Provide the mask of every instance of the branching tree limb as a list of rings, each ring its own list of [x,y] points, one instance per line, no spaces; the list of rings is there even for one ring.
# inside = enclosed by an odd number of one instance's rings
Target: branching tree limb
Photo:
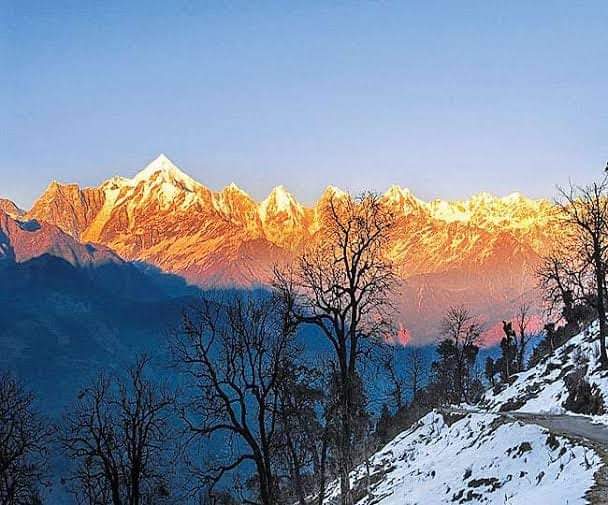
[[[150,360],[144,355],[129,371],[127,380],[109,378],[101,374],[93,384],[81,392],[74,410],[66,416],[61,442],[66,454],[75,463],[72,472],[65,480],[77,502],[92,505],[104,504],[121,505],[142,505],[150,503],[167,503],[171,498],[167,480],[170,468],[167,459],[172,428],[170,419],[173,411],[174,396],[153,383],[145,377],[145,369]]]
[[[308,324],[316,326],[333,347],[338,372],[341,406],[339,415],[341,420],[340,465],[341,505],[353,505],[349,476],[353,463],[352,451],[353,441],[353,390],[359,361],[364,351],[363,341],[374,338],[383,339],[393,333],[392,319],[394,309],[391,299],[398,283],[391,263],[387,256],[387,248],[393,222],[393,217],[382,204],[380,197],[374,194],[365,194],[357,198],[348,196],[339,197],[333,194],[322,209],[320,235],[304,252],[294,266],[283,271],[276,271],[275,287],[282,294],[291,317],[298,324]]]
[[[190,377],[191,395],[181,405],[181,415],[193,442],[203,438],[221,437],[225,440],[232,440],[234,450],[222,451],[222,455],[204,465],[192,463],[192,468],[202,485],[212,494],[219,481],[248,461],[255,467],[257,496],[242,498],[248,502],[269,505],[278,504],[278,479],[273,465],[276,453],[283,449],[284,438],[281,433],[281,415],[282,393],[287,377],[300,352],[294,341],[294,330],[281,307],[281,300],[273,297],[257,298],[236,296],[219,302],[203,299],[200,305],[184,313],[182,328],[174,335],[173,352],[176,362]]]
[[[47,467],[47,448],[54,430],[33,408],[34,396],[25,391],[17,379],[8,374],[1,374],[0,379],[0,503],[10,505],[41,504],[41,488],[46,484],[45,479]]]

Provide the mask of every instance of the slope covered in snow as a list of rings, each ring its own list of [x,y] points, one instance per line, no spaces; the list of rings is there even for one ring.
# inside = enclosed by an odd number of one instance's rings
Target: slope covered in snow
[[[598,323],[596,322],[555,350],[554,353],[529,370],[518,374],[517,379],[508,387],[500,392],[488,391],[481,403],[481,407],[495,412],[510,411],[558,414],[568,412],[565,404],[568,394],[565,382],[566,376],[576,369],[583,372],[588,382],[600,388],[608,401],[608,371],[601,369],[599,359]]]
[[[399,435],[371,458],[368,473],[366,465],[360,466],[352,477],[359,505],[370,503],[381,505],[490,504],[527,505],[535,504],[556,505],[587,503],[584,496],[594,484],[594,475],[602,464],[600,457],[593,449],[554,435],[537,426],[518,422],[507,422],[499,416],[480,414],[471,414],[450,424],[444,415],[433,411],[420,420],[415,426]],[[330,497],[337,497],[338,489],[336,485],[328,492]],[[372,495],[371,501],[366,495],[365,489],[368,484]]]
[[[554,429],[551,419],[560,419],[560,426],[567,426],[566,420],[608,424],[608,417],[598,416],[584,419],[564,408],[568,392],[564,378],[574,370],[581,370],[589,382],[608,397],[608,376],[599,369],[597,324],[593,324],[531,369],[519,375],[513,383],[499,391],[488,391],[479,405],[455,412],[455,408],[431,412],[371,457],[368,464],[360,465],[351,476],[358,504],[397,505],[472,504],[524,504],[563,505],[608,503],[608,493],[605,487],[607,456],[605,444],[596,439],[586,438],[562,428]],[[338,496],[338,486],[335,482],[329,490],[330,499]],[[523,418],[504,413],[511,411],[534,413]]]

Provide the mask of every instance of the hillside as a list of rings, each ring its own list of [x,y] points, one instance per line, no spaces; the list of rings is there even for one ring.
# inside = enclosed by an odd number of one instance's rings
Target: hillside
[[[125,264],[123,260],[107,247],[93,244],[83,244],[57,226],[43,221],[31,220],[23,220],[19,217],[15,217],[0,209],[0,261],[21,263],[47,254],[63,259],[72,265],[81,267],[96,266],[107,264]]]
[[[519,504],[568,505],[590,503],[596,505],[608,502],[606,478],[608,431],[608,418],[604,416],[588,417],[568,411],[565,407],[567,393],[564,378],[577,367],[588,367],[584,372],[591,384],[596,384],[608,399],[608,375],[597,368],[597,327],[592,325],[535,367],[519,375],[515,382],[499,393],[488,391],[480,405],[475,407],[460,406],[433,411],[424,417],[414,426],[399,435],[370,459],[369,466],[361,465],[351,476],[359,497],[359,504],[373,503],[379,505],[479,504]],[[366,487],[372,490],[373,499],[362,498]],[[328,496],[336,496],[338,489],[334,485]]]
[[[605,394],[608,401],[608,371],[602,370],[599,365],[599,343],[597,339],[598,327],[595,323],[557,349],[553,355],[529,370],[518,375],[517,380],[502,392],[496,392],[489,391],[482,400],[481,407],[494,412],[509,411],[560,414],[569,413],[566,404],[567,392],[565,381],[567,375],[576,369],[582,372],[590,384],[595,384]],[[608,416],[605,421],[608,425]]]
[[[44,401],[44,407],[50,412],[61,410],[87,378],[101,369],[121,369],[132,361],[135,355],[144,351],[154,354],[165,351],[165,332],[173,325],[177,325],[183,307],[197,299],[200,291],[185,284],[182,279],[124,261],[105,246],[82,244],[56,226],[44,222],[16,220],[0,209],[0,369],[14,369]]]
[[[220,191],[213,191],[183,172],[162,154],[132,178],[115,176],[93,188],[82,188],[75,184],[51,183],[27,213],[28,218],[53,224],[80,241],[104,244],[125,259],[141,261],[179,275],[201,286],[248,286],[269,281],[273,265],[290,259],[307,243],[315,240],[321,226],[323,210],[329,198],[344,198],[344,192],[333,186],[328,187],[313,206],[303,206],[284,186],[277,186],[259,203],[233,183]],[[382,195],[382,203],[393,212],[396,220],[389,248],[389,254],[403,283],[400,296],[401,324],[418,337],[430,337],[438,326],[440,315],[452,304],[468,304],[487,316],[489,326],[512,315],[523,294],[529,300],[535,298],[535,282],[532,274],[542,254],[560,234],[560,221],[554,206],[549,201],[528,199],[517,192],[502,198],[482,193],[463,201],[422,201],[405,188],[393,186]]]
[[[58,413],[73,400],[79,388],[101,370],[122,371],[142,352],[165,358],[167,332],[178,324],[183,308],[197,300],[197,295],[188,296],[188,290],[175,288],[163,279],[154,279],[141,273],[132,266],[122,267],[79,268],[55,256],[46,255],[21,263],[0,265],[0,306],[0,369],[13,369],[35,391],[46,412],[53,414]]]

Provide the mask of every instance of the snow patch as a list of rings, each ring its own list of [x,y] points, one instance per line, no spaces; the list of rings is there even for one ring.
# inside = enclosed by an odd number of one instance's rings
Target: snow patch
[[[564,438],[551,435],[541,427],[514,421],[503,421],[497,416],[482,414],[470,414],[448,426],[441,414],[433,411],[423,418],[411,429],[399,435],[371,458],[369,466],[361,465],[352,473],[352,486],[356,490],[369,483],[372,497],[360,499],[358,505],[373,503],[379,505],[475,504],[492,504],[527,505],[539,503],[546,505],[585,504],[584,494],[594,485],[594,474],[601,465],[600,457],[591,449],[580,446]],[[328,498],[336,498],[339,494],[339,484],[334,481],[328,492]]]
[[[601,369],[598,343],[599,329],[597,321],[557,349],[554,354],[542,361],[534,367],[517,375],[516,380],[504,390],[496,394],[491,389],[486,393],[482,401],[481,406],[495,412],[503,410],[513,410],[521,412],[542,413],[565,413],[564,403],[569,395],[565,383],[565,378],[570,372],[583,366],[587,366],[586,378],[591,385],[595,384],[604,392],[605,400],[608,401],[608,374]]]

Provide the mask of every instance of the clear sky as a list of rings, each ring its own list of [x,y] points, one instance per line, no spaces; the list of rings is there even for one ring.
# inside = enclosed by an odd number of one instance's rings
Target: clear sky
[[[92,186],[115,174],[130,176],[162,151],[188,173],[215,190],[233,181],[259,199],[274,186],[282,183],[303,202],[313,202],[327,184],[333,184],[355,192],[364,189],[384,190],[391,184],[407,186],[421,198],[461,198],[482,190],[502,194],[518,191],[534,196],[552,196],[556,182],[587,181],[600,174],[608,156],[608,2],[602,1],[460,1],[279,1],[275,2],[199,1],[144,2],[0,0],[0,176],[0,196],[8,196],[27,207],[52,179]]]

